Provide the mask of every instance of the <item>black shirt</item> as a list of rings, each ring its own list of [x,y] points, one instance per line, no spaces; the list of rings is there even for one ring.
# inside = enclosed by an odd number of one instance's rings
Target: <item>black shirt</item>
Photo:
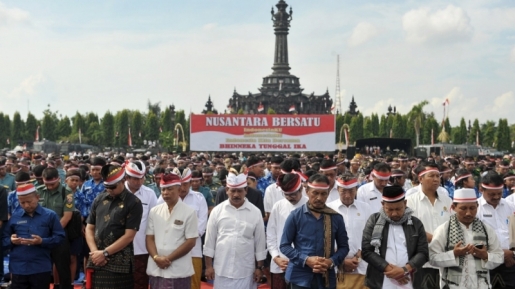
[[[113,197],[106,192],[99,194],[93,203],[90,214],[87,220],[87,224],[95,225],[95,242],[99,250],[103,250],[112,244],[124,235],[126,229],[130,229],[138,231],[142,217],[143,209],[140,199],[125,189],[120,195]],[[130,268],[134,269],[133,261],[134,253],[132,241],[129,245],[120,251],[109,256],[109,260],[105,266],[96,268],[90,260],[87,266],[118,273],[132,273]]]
[[[263,200],[262,193],[259,191],[255,189],[248,187],[247,188],[247,193],[246,198],[261,211],[263,217],[265,216]],[[226,192],[225,187],[220,187],[217,192],[216,198],[215,201],[215,206],[219,204],[228,199],[227,193]]]

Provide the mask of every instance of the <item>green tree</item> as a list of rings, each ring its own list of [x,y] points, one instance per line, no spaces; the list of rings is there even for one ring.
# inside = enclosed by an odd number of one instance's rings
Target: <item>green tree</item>
[[[479,122],[477,118],[476,118],[473,123],[471,130],[468,136],[467,141],[470,144],[476,144],[477,138],[478,136],[479,138],[479,144],[481,144],[481,132]]]
[[[440,134],[440,126],[439,124],[434,117],[432,113],[428,115],[428,116],[424,122],[422,131],[422,135],[423,143],[426,144],[431,144],[431,142],[437,143],[438,141],[438,137]]]
[[[102,131],[98,122],[97,122],[94,121],[89,124],[88,133],[88,143],[92,145],[101,145],[102,137]]]
[[[159,140],[159,121],[156,115],[151,111],[147,116],[145,131],[146,133],[146,137],[148,140],[155,141]]]
[[[102,140],[102,144],[106,146],[113,146],[115,139],[115,131],[114,118],[113,114],[109,111],[107,111],[104,115],[101,121]]]
[[[35,140],[36,133],[38,125],[38,124],[37,120],[33,114],[29,112],[25,123],[24,138],[26,140]]]
[[[509,128],[507,119],[499,119],[498,130],[497,128],[496,139],[496,146],[497,150],[502,151],[507,151],[511,149],[511,141]]]
[[[17,110],[14,114],[12,123],[11,134],[11,140],[14,142],[22,144],[24,140],[22,134],[24,130],[24,124],[18,111]]]
[[[142,114],[138,111],[134,111],[132,115],[131,127],[132,141],[133,145],[136,146],[141,146],[143,145],[143,141],[144,133],[143,135],[144,129],[144,125],[143,118]],[[141,137],[139,136],[141,133]]]
[[[47,109],[43,111],[43,117],[41,125],[41,134],[40,138],[44,138],[48,140],[56,141],[58,139],[57,136],[57,127],[58,123],[57,112],[52,112],[50,109],[50,105],[48,105]]]
[[[267,114],[272,115],[272,114],[276,114],[275,110],[271,108],[270,107],[267,111]]]
[[[60,139],[67,138],[71,135],[72,131],[71,122],[67,115],[66,117],[61,118],[58,123],[57,126],[56,131],[57,129],[57,138]]]
[[[452,131],[452,127],[450,123],[449,118],[446,118],[444,124],[445,131],[449,133],[450,135]]]
[[[0,148],[3,148],[7,146],[6,141],[8,137],[8,134],[6,134],[6,130],[4,129],[0,129]],[[0,114],[0,128],[4,128],[5,127],[4,122],[4,117],[5,117],[3,113],[1,111]]]
[[[394,115],[396,116],[390,117],[393,119],[392,124],[392,129],[391,127],[392,133],[394,138],[402,138],[404,137],[405,129],[405,125],[402,116],[399,114]]]
[[[335,117],[335,136],[336,138],[335,143],[339,143],[341,138],[342,142],[343,142],[344,137],[345,136],[341,135],[342,130],[341,129],[344,123],[343,122],[344,118],[343,115],[339,114],[338,113]]]
[[[495,122],[490,120],[481,125],[482,138],[483,142],[482,145],[488,147],[493,147],[495,142],[495,138],[497,129],[495,125]]]
[[[389,136],[389,134],[386,117],[383,113],[383,115],[381,115],[381,119],[379,129],[379,137],[383,137],[382,138]]]
[[[373,113],[371,117],[371,121],[372,135],[373,137],[377,137],[379,136],[380,126],[378,114],[374,113]]]
[[[360,112],[358,115],[352,118],[350,126],[350,143],[354,143],[358,140],[363,138],[363,129],[364,123],[363,116]]]
[[[365,117],[364,120],[363,130],[363,134],[364,138],[369,138],[374,137],[372,126],[372,121],[371,117]]]
[[[149,101],[148,99],[147,105],[149,113],[152,112],[153,112],[155,116],[159,119],[161,115],[161,111],[160,104],[162,102],[151,103],[150,99]]]
[[[344,118],[344,124],[346,124],[350,125],[351,122],[353,117],[355,117],[349,113],[345,113]]]
[[[3,123],[3,129],[1,130],[0,131],[3,131],[4,138],[3,141],[2,146],[4,146],[4,145],[9,148],[14,147],[15,143],[11,140],[10,136],[11,132],[11,121],[9,115],[5,114],[4,116]]]
[[[115,120],[115,128],[118,135],[116,142],[117,146],[124,147],[128,146],[128,141],[129,119],[129,110],[125,109],[124,110],[117,112],[117,113],[114,118]]]
[[[460,126],[455,130],[453,132],[453,143],[458,144],[462,144],[466,143],[467,139],[467,128],[466,123],[464,118],[461,118],[460,122]]]
[[[84,118],[84,128],[82,133],[86,135],[87,137],[91,139],[91,135],[96,132],[88,130],[90,127],[95,128],[96,127],[100,127],[99,124],[99,120],[97,114],[93,113],[94,112],[89,112]],[[98,124],[98,126],[94,126],[92,127],[91,124],[94,123]]]
[[[160,122],[160,126],[161,126],[163,132],[169,132],[173,131],[173,126],[172,128],[173,122],[173,121],[171,117],[171,111],[169,107],[167,107],[164,111],[161,116]]]
[[[415,130],[416,138],[416,146],[419,146],[420,142],[420,138],[422,123],[424,119],[424,116],[423,107],[429,104],[428,101],[424,100],[418,104],[413,106],[411,110],[408,114],[409,115],[408,119],[409,121],[413,126]]]
[[[77,111],[75,115],[71,119],[73,124],[72,127],[72,132],[74,133],[78,133],[80,128],[82,136],[85,136],[87,131],[87,129],[85,121],[83,116]]]

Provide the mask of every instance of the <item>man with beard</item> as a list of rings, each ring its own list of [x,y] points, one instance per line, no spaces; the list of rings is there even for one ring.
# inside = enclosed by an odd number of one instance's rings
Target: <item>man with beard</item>
[[[285,280],[290,283],[292,289],[299,289],[308,288],[312,289],[325,288],[336,288],[335,266],[340,266],[349,250],[347,233],[342,215],[325,205],[329,195],[330,181],[325,175],[315,174],[309,178],[307,192],[309,202],[291,212],[286,220],[279,250],[289,259],[286,271]]]
[[[404,288],[411,289],[415,288],[412,282],[414,271],[422,267],[428,260],[428,244],[424,226],[420,220],[412,216],[413,211],[406,206],[405,193],[401,186],[390,186],[384,188],[382,196],[382,207],[379,212],[370,216],[363,232],[362,247],[362,257],[368,264],[365,283],[370,289],[391,288]]]
[[[287,218],[293,210],[303,205],[307,202],[307,198],[302,195],[302,180],[299,174],[294,172],[280,175],[277,181],[277,184],[283,193],[283,199],[276,202],[271,210],[270,217],[268,221],[266,239],[267,237],[267,247],[272,259],[270,266],[271,278],[271,289],[285,289],[288,287],[284,277],[284,271],[286,270],[288,263],[288,259],[279,249],[281,239],[285,224]]]
[[[440,268],[441,279],[440,284],[441,288],[460,289],[472,288],[483,289],[490,288],[490,275],[487,270],[492,270],[504,262],[504,254],[494,230],[476,217],[476,213],[478,209],[478,203],[474,189],[460,189],[455,191],[452,209],[456,214],[451,215],[450,219],[436,229],[432,241],[429,246],[430,264]]]
[[[232,288],[247,289],[257,288],[257,283],[263,275],[263,262],[266,257],[266,243],[264,225],[260,210],[249,202],[246,198],[247,182],[245,174],[238,175],[230,173],[227,178],[227,186],[226,191],[229,199],[214,208],[208,221],[204,249],[205,262],[206,266],[205,275],[208,280],[214,280],[214,289]]]
[[[440,184],[440,173],[436,164],[432,163],[419,165],[415,170],[420,182],[417,192],[407,197],[407,206],[413,210],[413,216],[417,217],[422,223],[426,232],[427,239],[430,244],[433,237],[433,233],[440,225],[449,220],[451,214],[451,210],[452,201],[447,193],[438,191]],[[423,267],[416,271],[414,278],[414,287],[424,289],[434,288],[438,289],[440,277],[438,269],[426,262]]]

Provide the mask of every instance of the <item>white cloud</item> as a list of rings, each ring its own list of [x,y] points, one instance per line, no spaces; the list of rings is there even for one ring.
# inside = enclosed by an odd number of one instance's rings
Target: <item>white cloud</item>
[[[41,73],[36,75],[32,75],[28,77],[21,82],[18,87],[14,88],[9,95],[10,98],[19,98],[23,96],[28,96],[33,95],[36,91],[37,86],[41,84],[45,80],[42,74]]]
[[[204,24],[203,29],[205,31],[211,31],[217,27],[217,23],[209,23],[205,25]]]
[[[470,40],[473,33],[473,27],[471,26],[470,19],[466,12],[462,8],[449,5],[444,9],[433,12],[428,8],[421,8],[416,10],[412,10],[406,13],[402,18],[403,28],[406,33],[406,41],[416,43],[424,43],[461,42]]]
[[[362,44],[366,42],[378,34],[379,30],[372,24],[367,22],[360,22],[353,30],[352,34],[349,39],[348,41],[348,45],[352,47],[361,45]]]
[[[513,49],[511,51],[510,58],[512,62],[515,62],[515,47],[513,47]]]
[[[512,108],[515,104],[515,95],[513,91],[508,91],[510,92],[506,92],[499,96],[495,98],[493,102],[493,106],[489,107],[490,111],[496,115],[494,116],[499,116],[501,113],[500,117],[506,113],[506,108]]]
[[[9,8],[5,7],[1,2],[0,4],[0,27],[2,26],[11,24],[16,23],[20,23],[27,22],[29,19],[29,13],[25,11],[18,8]]]

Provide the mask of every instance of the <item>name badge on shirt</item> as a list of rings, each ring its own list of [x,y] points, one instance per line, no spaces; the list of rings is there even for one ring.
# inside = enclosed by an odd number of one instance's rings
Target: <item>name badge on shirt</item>
[[[372,197],[374,198],[370,198],[370,200],[374,200],[378,198],[376,197]]]
[[[23,224],[27,223],[27,220],[20,220],[22,221],[18,221],[17,224]]]
[[[174,223],[176,225],[183,225],[183,221],[179,220],[175,220]]]
[[[492,217],[492,214],[483,214],[483,217]]]

